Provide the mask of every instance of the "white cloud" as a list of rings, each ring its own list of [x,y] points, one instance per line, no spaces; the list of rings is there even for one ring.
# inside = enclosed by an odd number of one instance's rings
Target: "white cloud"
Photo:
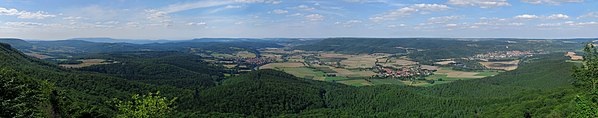
[[[284,14],[289,13],[287,12],[289,11],[280,9],[276,9],[274,10],[273,10],[269,13],[280,14]]]
[[[567,19],[570,17],[568,15],[560,14],[553,14],[549,16],[548,15],[547,19]]]
[[[389,20],[396,20],[397,18],[406,16],[410,15],[414,13],[426,13],[430,11],[442,11],[450,9],[448,6],[439,4],[416,4],[405,7],[396,10],[392,10],[385,13],[384,14],[368,18],[371,20],[375,22],[377,22]]]
[[[288,15],[289,16],[303,16],[303,14],[301,13],[296,13]]]
[[[491,8],[507,6],[511,6],[511,4],[506,0],[449,0],[447,3],[447,4],[461,6],[473,6],[483,8]]]
[[[577,17],[577,19],[586,18],[598,18],[598,12],[591,12],[587,13],[581,16]]]
[[[310,15],[306,15],[305,18],[309,21],[320,21],[324,20],[324,16],[319,14],[308,14]]]
[[[451,16],[447,16],[437,17],[432,17],[427,20],[428,23],[444,23],[452,21],[458,20],[462,17],[458,16],[454,16],[455,15]]]
[[[416,9],[420,10],[437,11],[441,11],[451,9],[448,6],[440,4],[415,4],[410,7]]]
[[[20,28],[25,27],[34,27],[43,26],[47,26],[46,24],[34,22],[5,22],[4,24],[10,27]]]
[[[342,25],[344,27],[351,27],[358,24],[362,23],[364,21],[358,20],[348,20],[350,21],[342,22],[335,22],[335,24],[340,25]]]
[[[527,14],[521,14],[523,15],[519,15],[512,17],[515,19],[522,19],[526,20],[539,19],[558,20],[568,19],[569,17],[568,15],[562,14],[552,14],[548,16],[542,16]]]
[[[518,19],[529,19],[527,20],[533,19],[537,19],[540,17],[536,15],[525,14],[521,14],[523,15],[518,15],[513,18]]]
[[[42,11],[32,12],[24,11],[20,11],[16,9],[9,9],[1,7],[0,8],[0,15],[15,16],[17,16],[17,18],[30,19],[43,19],[51,17],[56,17],[56,15],[49,14],[46,12]]]
[[[584,2],[584,0],[522,0],[520,1],[532,4],[547,4],[558,5],[562,3],[575,3]]]
[[[307,6],[308,5],[298,5],[300,6],[293,7],[291,8],[305,11],[311,11],[315,10],[315,8]]]
[[[190,22],[188,23],[187,24],[187,25],[192,26],[207,26],[207,23],[205,22]]]
[[[69,16],[70,17],[65,17],[62,19],[66,20],[70,20],[70,21],[83,19],[83,17],[79,17]]]
[[[279,4],[283,2],[279,0],[235,0],[235,2],[244,3],[259,3],[274,4]]]
[[[565,21],[567,22],[557,23],[549,23],[539,24],[536,26],[541,27],[559,27],[568,26],[581,27],[590,26],[594,26],[598,25],[598,22],[594,21],[586,22],[581,22],[569,21]]]
[[[236,5],[228,5],[223,8],[230,9],[241,8],[244,6]]]

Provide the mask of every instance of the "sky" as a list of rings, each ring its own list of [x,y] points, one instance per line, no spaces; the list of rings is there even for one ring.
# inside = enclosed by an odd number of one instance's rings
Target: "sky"
[[[44,40],[89,37],[105,37],[131,39],[168,39],[172,40],[198,38],[315,38],[340,37],[381,37],[385,38],[426,37],[469,38],[593,38],[598,37],[598,0],[0,0],[0,37]]]

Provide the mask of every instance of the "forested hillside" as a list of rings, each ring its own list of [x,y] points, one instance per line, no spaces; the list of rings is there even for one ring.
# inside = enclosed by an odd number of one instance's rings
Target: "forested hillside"
[[[38,108],[38,115],[49,117],[53,115],[66,116],[82,116],[113,117],[117,112],[112,99],[125,99],[134,94],[144,94],[160,91],[160,95],[170,98],[177,98],[172,105],[177,107],[167,116],[186,117],[244,117],[248,116],[263,117],[285,116],[292,117],[389,117],[397,116],[414,117],[565,117],[576,109],[572,101],[579,92],[571,83],[571,69],[574,63],[565,62],[561,54],[546,55],[524,61],[517,70],[502,73],[496,76],[482,79],[462,81],[428,87],[419,87],[388,85],[357,87],[298,78],[280,71],[270,70],[262,70],[240,75],[224,80],[218,84],[203,86],[202,90],[195,87],[184,87],[195,80],[209,80],[201,76],[181,74],[192,78],[177,76],[176,71],[221,77],[217,72],[209,69],[214,67],[202,65],[201,61],[193,60],[189,57],[172,52],[127,52],[120,54],[97,55],[117,60],[124,59],[120,64],[131,64],[131,66],[121,66],[117,64],[94,66],[81,70],[65,69],[24,55],[8,45],[3,44],[0,53],[3,82],[8,78],[14,78],[25,81],[48,81],[48,84],[37,85],[33,84],[29,89],[54,92],[39,92],[40,96],[55,102],[47,102],[43,100],[33,100],[23,102],[35,106],[53,106]],[[150,79],[154,82],[139,81],[139,79]],[[18,108],[10,108],[13,112],[22,111]],[[155,70],[171,76],[163,76]],[[56,112],[48,112],[44,109],[51,109]],[[3,116],[16,116],[7,113]],[[199,65],[188,65],[192,63]]]
[[[499,51],[511,51],[515,50],[524,51],[535,51],[539,50],[544,51],[555,51],[576,50],[582,48],[579,44],[586,40],[569,40],[576,43],[566,43],[561,40],[536,40],[514,39],[461,39],[439,38],[328,38],[315,43],[297,46],[294,49],[313,51],[331,51],[348,54],[377,53],[410,53],[406,56],[421,62],[426,62],[433,61],[437,59],[458,58],[471,56],[478,54]]]

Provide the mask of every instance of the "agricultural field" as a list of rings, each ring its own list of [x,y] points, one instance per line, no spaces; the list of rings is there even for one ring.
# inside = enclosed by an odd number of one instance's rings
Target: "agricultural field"
[[[94,65],[107,64],[116,63],[114,62],[107,62],[107,60],[103,59],[84,59],[80,60],[77,60],[83,62],[79,64],[60,64],[59,66],[67,68],[80,68]]]
[[[366,86],[373,85],[373,84],[363,79],[354,79],[356,80],[351,80],[337,81],[338,83],[342,83],[347,85],[358,86]]]
[[[493,61],[485,62],[481,62],[479,63],[483,65],[487,68],[493,69],[504,70],[508,71],[515,70],[517,68],[520,61],[521,60],[515,60],[511,61]]]
[[[575,60],[573,61],[578,60],[583,60],[583,56],[580,56],[578,55],[574,52],[567,52],[566,55],[567,56],[571,59],[569,60]]]
[[[435,64],[443,65],[447,65],[452,63],[456,63],[456,61],[438,61],[440,62],[435,62]]]
[[[37,53],[23,53],[25,54],[29,56],[30,56],[40,59],[55,58],[51,56],[50,56]]]
[[[345,58],[347,58],[346,60],[342,60],[340,63],[345,66],[345,68],[355,69],[356,68],[370,68],[374,66],[378,57],[362,54],[364,55],[352,55],[348,57]]]
[[[296,76],[302,78],[318,80],[323,81],[326,79],[325,74],[324,72],[318,71],[314,69],[305,67],[283,67],[281,68],[277,68],[277,70],[280,70],[285,72]]]
[[[236,53],[235,56],[243,58],[255,58],[256,56],[256,54],[246,51],[240,51]]]
[[[212,53],[211,56],[222,58],[235,58],[236,56],[229,54],[216,53]]]
[[[413,61],[406,57],[394,58],[396,57],[393,57],[389,58],[380,58],[378,62],[378,64],[382,64],[380,65],[387,67],[399,68],[403,66],[415,65],[418,64],[416,61]]]
[[[467,80],[483,78],[485,77],[492,76],[499,74],[499,73],[503,71],[489,71],[473,72],[457,71],[452,69],[448,67],[440,67],[438,71],[434,72],[434,74],[427,77],[426,76],[426,80],[435,80],[434,84],[438,84],[449,83],[453,81],[460,80]],[[424,85],[422,86],[426,86],[428,85]]]
[[[260,69],[269,69],[282,68],[297,67],[304,67],[304,64],[302,63],[290,62],[286,62],[284,63],[271,63],[261,66]]]

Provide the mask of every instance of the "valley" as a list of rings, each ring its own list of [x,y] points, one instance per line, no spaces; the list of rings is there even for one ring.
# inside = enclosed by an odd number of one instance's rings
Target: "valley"
[[[224,117],[319,117],[323,116],[388,117],[396,115],[413,117],[418,116],[426,117],[441,116],[453,117],[484,116],[516,117],[529,112],[535,116],[548,117],[568,116],[571,105],[567,100],[571,100],[579,91],[568,82],[573,81],[570,75],[572,66],[580,63],[572,63],[571,52],[577,52],[587,40],[575,40],[580,44],[562,43],[555,41],[543,45],[553,45],[539,49],[524,48],[518,49],[497,48],[492,50],[463,53],[473,49],[484,43],[500,43],[505,39],[473,41],[449,40],[445,43],[471,43],[470,47],[457,50],[453,54],[425,45],[409,45],[398,43],[401,48],[391,48],[398,51],[385,51],[366,53],[359,50],[338,51],[341,49],[323,50],[303,50],[307,46],[316,46],[331,40],[354,40],[352,39],[324,39],[300,40],[291,39],[263,42],[258,39],[228,42],[195,42],[193,46],[188,42],[166,42],[162,44],[98,44],[91,42],[72,41],[76,44],[98,45],[100,47],[52,46],[61,52],[43,50],[43,45],[22,40],[8,39],[0,40],[5,43],[1,55],[5,61],[0,63],[3,69],[17,72],[32,78],[41,78],[62,89],[44,88],[50,91],[62,91],[59,95],[70,99],[64,101],[72,104],[50,104],[57,108],[78,107],[73,110],[81,112],[60,111],[71,116],[83,116],[87,114],[99,114],[109,117],[114,113],[110,102],[99,102],[115,98],[122,99],[129,95],[160,91],[162,96],[178,99],[172,104],[177,106],[174,113],[179,117],[191,116],[196,117],[219,116]],[[379,39],[390,42],[417,39]],[[15,49],[10,44],[15,41],[24,42]],[[425,39],[431,42],[444,41],[448,39]],[[127,45],[120,49],[109,49],[119,45]],[[549,101],[549,105],[542,105],[541,101]],[[61,41],[62,45],[70,45],[70,42]],[[522,44],[508,45],[512,48]],[[364,49],[384,47],[363,47]],[[180,49],[179,46],[192,46]],[[528,45],[539,45],[533,42]],[[552,73],[556,71],[567,73]],[[371,39],[374,43],[378,39]],[[392,104],[406,104],[398,106]]]

